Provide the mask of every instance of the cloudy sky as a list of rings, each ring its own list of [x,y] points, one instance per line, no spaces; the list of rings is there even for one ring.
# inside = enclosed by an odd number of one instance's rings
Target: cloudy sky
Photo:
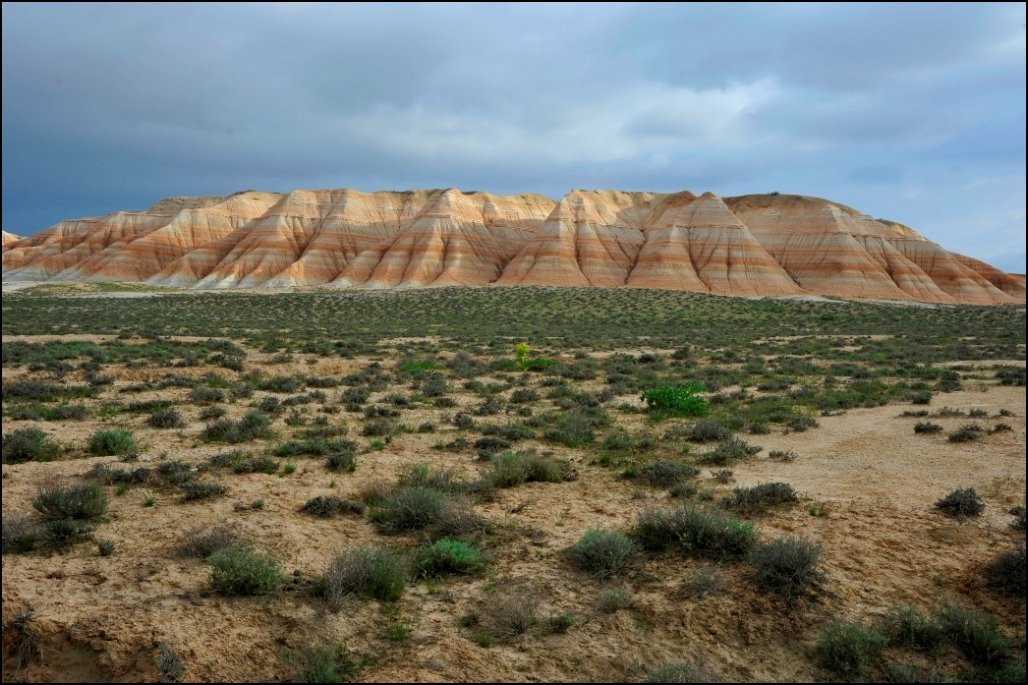
[[[582,6],[355,6],[351,5],[167,6],[24,5],[4,2],[2,22],[3,229],[28,235],[61,219],[146,207],[162,196],[350,186],[365,190],[440,187],[560,195],[572,188],[713,191],[722,195],[777,191],[826,197],[914,227],[945,246],[1017,272],[1025,272],[1025,4],[913,6],[894,5]]]

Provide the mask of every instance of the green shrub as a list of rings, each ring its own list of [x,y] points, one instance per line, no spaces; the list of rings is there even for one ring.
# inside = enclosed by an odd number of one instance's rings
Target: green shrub
[[[820,666],[842,677],[850,679],[859,679],[865,677],[870,667],[877,662],[886,643],[886,638],[878,633],[856,624],[836,621],[821,633],[816,648],[816,659]]]
[[[184,426],[184,422],[180,414],[171,408],[159,410],[150,415],[147,420],[148,425],[154,428],[164,429],[177,428]]]
[[[758,545],[751,550],[748,558],[749,564],[755,568],[758,587],[763,590],[776,593],[788,602],[819,583],[823,575],[818,568],[822,552],[821,546],[803,538],[780,538]]]
[[[61,550],[74,544],[84,541],[93,530],[91,526],[83,521],[71,519],[55,519],[45,521],[41,527],[41,541],[50,548]]]
[[[151,476],[151,470],[147,467],[138,467],[131,470],[114,466],[104,463],[96,463],[87,475],[88,477],[97,479],[102,483],[107,485],[116,484],[139,484],[144,482]]]
[[[386,494],[370,513],[371,520],[375,522],[383,532],[394,533],[409,530],[421,530],[444,519],[452,509],[452,503],[445,494],[437,490],[422,486],[409,486],[398,488]]]
[[[750,487],[736,487],[732,495],[723,502],[727,508],[745,513],[756,513],[765,511],[769,508],[777,505],[794,503],[799,501],[795,491],[790,484],[779,482],[769,482]]]
[[[946,639],[963,652],[970,662],[977,666],[997,666],[1002,662],[1009,648],[1006,638],[999,632],[997,619],[991,615],[965,606],[955,601],[943,606],[938,615],[938,620]]]
[[[171,683],[178,682],[182,679],[186,672],[184,661],[179,655],[172,650],[166,642],[162,641],[158,642],[158,649],[157,668],[159,676],[159,681],[163,683]]]
[[[568,557],[573,565],[600,578],[607,578],[624,573],[629,567],[635,551],[634,542],[622,533],[590,529],[568,551]]]
[[[953,491],[943,498],[936,502],[935,507],[951,517],[968,517],[980,515],[984,510],[984,503],[973,488],[962,488]]]
[[[34,550],[40,536],[39,526],[27,515],[4,513],[2,517],[2,554],[13,553],[24,553]]]
[[[569,412],[560,415],[555,426],[544,433],[546,439],[563,445],[567,447],[576,448],[592,443],[595,439],[594,429],[603,421],[588,415],[576,412]]]
[[[316,496],[305,503],[301,511],[318,517],[327,518],[340,513],[346,513],[363,514],[366,506],[362,503],[334,496]]]
[[[273,474],[279,469],[279,463],[275,460],[264,455],[259,457],[248,457],[240,459],[233,464],[231,468],[234,474],[256,473]]]
[[[504,488],[513,487],[528,482],[561,482],[573,479],[576,475],[569,461],[540,456],[533,453],[528,454],[507,452],[494,457],[492,461],[492,469],[489,475],[489,480],[495,487]]]
[[[686,506],[682,506],[674,509],[642,511],[631,536],[645,549],[652,551],[661,551],[671,547],[687,554],[693,554],[718,559],[744,557],[756,543],[757,533],[753,525],[731,516]]]
[[[319,646],[308,646],[296,652],[287,652],[282,658],[293,671],[292,683],[343,683],[351,681],[362,669],[362,663],[353,657],[343,644],[331,644]]]
[[[278,563],[273,557],[259,554],[250,548],[242,545],[234,545],[211,554],[209,560],[212,568],[211,581],[215,591],[229,595],[264,595],[277,591],[284,579]]]
[[[124,455],[135,451],[138,447],[130,431],[119,429],[98,429],[89,438],[87,447],[90,453],[97,456]]]
[[[695,466],[682,462],[649,462],[636,470],[636,478],[650,485],[661,487],[671,487],[697,475],[700,471]]]
[[[721,466],[726,466],[736,460],[743,459],[756,454],[760,452],[762,448],[750,445],[743,440],[736,438],[730,438],[719,443],[715,449],[702,455],[700,459],[702,463]]]
[[[662,414],[678,416],[701,416],[709,412],[709,404],[706,399],[695,394],[704,390],[703,386],[695,383],[689,383],[681,386],[663,386],[642,392],[640,398],[651,412]]]
[[[336,471],[355,472],[357,465],[357,461],[355,452],[351,450],[340,450],[328,454],[326,457],[326,465],[329,470]]]
[[[406,581],[406,567],[402,558],[390,550],[377,547],[362,547],[347,551],[333,559],[323,577],[324,592],[326,600],[333,611],[338,611],[347,597],[361,595],[388,602],[396,601],[402,596]]]
[[[4,463],[13,464],[31,461],[50,461],[56,458],[60,453],[60,446],[48,437],[46,433],[36,428],[21,428],[10,432],[4,435],[2,441],[2,457]]]
[[[915,607],[905,605],[893,609],[882,618],[878,625],[880,631],[887,639],[890,646],[900,647],[934,654],[938,649],[943,639],[942,628],[936,620],[919,612]]]
[[[942,432],[943,428],[941,425],[932,422],[927,421],[923,422],[917,422],[914,426],[914,433],[919,434],[936,434]]]
[[[234,421],[227,419],[221,419],[208,425],[201,434],[201,439],[207,442],[224,442],[232,444],[266,438],[270,435],[270,429],[271,421],[263,414],[256,412],[249,412],[240,421]]]
[[[985,434],[985,429],[978,424],[972,423],[966,423],[957,430],[948,435],[948,441],[956,443],[960,443],[980,440]]]
[[[183,502],[187,502],[208,499],[224,495],[229,491],[228,487],[220,483],[200,481],[192,481],[181,484],[180,488]]]
[[[479,552],[473,547],[462,541],[443,538],[415,553],[415,566],[421,576],[437,576],[451,574],[472,574],[481,571],[485,565]]]
[[[1025,531],[1026,527],[1026,508],[1023,506],[1014,506],[1008,513],[1014,516],[1014,521],[1011,522],[1010,527],[1016,530]]]
[[[1009,550],[1001,553],[986,567],[985,572],[989,585],[1001,592],[1024,599],[1026,595],[1026,548],[1023,542]]]
[[[99,518],[107,512],[108,498],[99,484],[85,484],[65,486],[59,481],[49,481],[40,486],[33,503],[33,508],[46,520],[86,520]]]
[[[597,609],[603,613],[614,613],[622,609],[632,608],[634,602],[630,593],[626,590],[622,588],[614,588],[600,593],[597,604]]]

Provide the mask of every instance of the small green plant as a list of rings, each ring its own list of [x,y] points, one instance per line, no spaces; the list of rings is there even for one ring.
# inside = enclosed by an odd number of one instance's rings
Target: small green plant
[[[130,431],[119,429],[99,429],[90,436],[87,447],[90,453],[97,456],[124,455],[135,451],[138,447]]]
[[[284,579],[278,563],[273,557],[259,554],[250,548],[239,544],[215,552],[209,559],[211,567],[211,581],[215,591],[229,595],[264,595],[277,591]]]
[[[704,390],[703,386],[697,383],[689,383],[681,386],[663,386],[642,392],[640,398],[651,412],[659,415],[672,416],[703,416],[709,411],[709,401],[695,394]]]
[[[116,549],[116,543],[110,539],[102,539],[97,541],[98,554],[105,557],[113,555]]]
[[[960,518],[978,516],[984,511],[984,503],[973,488],[961,488],[951,492],[945,497],[936,502],[935,507],[947,515]]]
[[[530,347],[527,343],[523,342],[514,345],[514,353],[515,361],[518,367],[523,370],[526,368]]]
[[[415,553],[415,565],[420,575],[432,577],[449,574],[472,574],[481,571],[485,565],[481,555],[475,548],[462,541],[443,538],[437,541]]]
[[[185,424],[180,414],[175,410],[168,408],[164,408],[156,411],[148,417],[147,424],[152,427],[161,429],[182,428]]]
[[[3,436],[2,443],[2,458],[4,463],[14,464],[32,461],[50,461],[57,458],[60,452],[60,445],[49,438],[47,434],[38,428],[22,428],[10,432]]]
[[[573,565],[600,578],[606,578],[623,574],[629,567],[635,551],[634,542],[622,533],[592,529],[587,531],[567,552],[568,557]]]

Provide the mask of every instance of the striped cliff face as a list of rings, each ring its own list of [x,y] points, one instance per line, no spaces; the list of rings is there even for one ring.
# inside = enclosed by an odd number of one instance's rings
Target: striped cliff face
[[[1025,281],[974,259],[951,253],[903,224],[872,219],[846,206],[816,198],[775,194],[720,198],[713,194],[573,190],[557,202],[535,194],[505,195],[447,190],[365,192],[345,189],[272,193],[247,191],[224,197],[174,197],[160,201],[144,212],[115,212],[102,217],[64,221],[28,239],[4,233],[3,276],[5,280],[138,281],[193,288],[322,286],[344,288],[410,288],[452,285],[531,285],[657,288],[738,296],[815,295],[940,303],[1000,304],[1025,302]]]

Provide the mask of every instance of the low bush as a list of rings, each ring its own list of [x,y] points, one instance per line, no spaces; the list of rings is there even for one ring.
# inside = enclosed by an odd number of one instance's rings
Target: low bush
[[[690,383],[682,386],[663,386],[642,392],[640,398],[651,412],[677,416],[701,416],[709,412],[709,401],[695,394],[704,390],[703,386],[695,383]]]
[[[180,485],[181,495],[182,502],[188,502],[208,499],[224,495],[229,491],[228,487],[220,483],[204,481],[190,481]]]
[[[138,448],[131,432],[120,429],[98,429],[89,438],[87,447],[89,452],[97,456],[123,455],[133,452]]]
[[[55,480],[42,483],[31,506],[46,520],[84,520],[97,519],[106,513],[109,501],[107,496],[98,484],[85,484],[66,486],[61,482]]]
[[[329,607],[334,611],[341,609],[346,598],[361,595],[388,602],[397,601],[402,595],[405,587],[407,570],[402,558],[390,550],[378,547],[362,547],[347,551],[333,559],[323,577],[324,594]]]
[[[730,509],[744,513],[761,513],[774,506],[798,502],[798,498],[792,485],[782,482],[771,482],[749,487],[738,487],[734,489],[733,494],[724,501],[725,506]]]
[[[450,513],[453,507],[452,503],[445,493],[428,487],[418,485],[414,486],[400,487],[387,493],[371,510],[370,517],[384,533],[395,533],[410,530],[421,530],[442,520]]]
[[[941,425],[926,421],[924,422],[917,422],[914,426],[914,433],[919,434],[936,434],[942,432],[943,428]]]
[[[715,449],[702,455],[699,459],[702,463],[721,466],[726,466],[736,460],[743,459],[756,454],[760,452],[762,448],[750,445],[744,441],[738,438],[730,438],[719,443]]]
[[[151,414],[147,420],[147,424],[152,427],[162,429],[180,428],[185,425],[181,415],[175,410],[169,408],[159,410]]]
[[[362,663],[353,657],[343,644],[329,644],[317,646],[308,646],[296,652],[287,652],[282,658],[293,671],[291,682],[302,683],[343,683],[351,681],[362,669]]]
[[[498,588],[487,604],[485,622],[492,636],[502,642],[509,642],[531,629],[538,621],[538,600],[535,592],[524,587],[516,586]]]
[[[717,421],[708,420],[698,422],[690,428],[686,435],[688,440],[694,442],[712,442],[726,440],[733,436],[733,431],[728,427]]]
[[[758,587],[763,590],[776,593],[788,602],[801,595],[818,584],[823,576],[818,567],[822,553],[821,546],[803,537],[777,539],[755,546],[749,554],[748,561],[755,570]]]
[[[887,639],[889,645],[933,654],[936,653],[943,640],[942,627],[934,618],[924,615],[914,607],[907,605],[896,608],[887,613],[878,623],[879,630]]]
[[[685,506],[672,509],[642,511],[631,536],[645,549],[651,551],[662,551],[669,548],[674,548],[686,554],[693,554],[717,559],[738,558],[746,555],[757,541],[757,532],[752,524],[721,513]]]
[[[354,451],[344,449],[329,453],[326,457],[326,466],[331,471],[355,472],[357,465],[357,459]]]
[[[256,412],[250,412],[237,422],[227,419],[221,419],[208,425],[201,434],[201,439],[207,442],[223,442],[234,444],[269,437],[271,421],[263,414]]]
[[[629,567],[635,552],[635,546],[631,539],[621,533],[590,529],[567,552],[568,558],[575,567],[604,579],[623,574]]]
[[[957,430],[948,435],[949,442],[960,443],[980,440],[985,434],[985,429],[977,423],[966,423]]]
[[[823,668],[847,679],[858,679],[865,678],[870,668],[877,663],[886,644],[886,638],[875,631],[866,629],[857,624],[835,621],[821,633],[815,651],[817,663]]]
[[[1004,660],[1009,647],[1006,638],[999,632],[997,620],[991,615],[956,602],[944,604],[938,615],[938,621],[947,640],[956,647],[976,666],[997,666]]]
[[[602,592],[599,597],[597,603],[597,610],[603,613],[611,614],[623,609],[627,609],[632,607],[634,603],[630,593],[626,590],[622,588],[613,588]]]
[[[432,544],[414,552],[414,565],[420,575],[430,577],[453,574],[472,574],[481,571],[485,565],[481,555],[474,547],[462,541],[444,538],[436,541]]]
[[[209,560],[211,567],[211,582],[217,592],[229,595],[261,595],[273,593],[279,589],[284,579],[278,563],[273,557],[259,554],[247,546],[234,545],[211,554]]]
[[[947,515],[955,517],[970,517],[980,515],[984,510],[985,504],[973,488],[961,488],[951,492],[945,497],[936,502],[935,507]]]
[[[659,487],[671,487],[699,474],[699,468],[683,462],[661,462],[648,463],[636,469],[636,479],[651,485]]]
[[[4,463],[13,464],[22,463],[30,461],[50,461],[57,458],[60,453],[60,446],[43,431],[36,428],[20,428],[3,435],[2,444],[2,458]]]
[[[27,515],[4,513],[2,517],[2,554],[15,553],[23,553],[31,551],[35,548],[40,536],[39,526]]]
[[[985,567],[985,573],[989,586],[999,591],[999,592],[1024,599],[1026,595],[1026,545],[1022,542],[1012,549],[1001,553]]]
[[[334,496],[316,496],[305,503],[301,509],[302,512],[324,518],[332,517],[337,514],[353,513],[358,515],[363,514],[365,507],[363,503]]]

